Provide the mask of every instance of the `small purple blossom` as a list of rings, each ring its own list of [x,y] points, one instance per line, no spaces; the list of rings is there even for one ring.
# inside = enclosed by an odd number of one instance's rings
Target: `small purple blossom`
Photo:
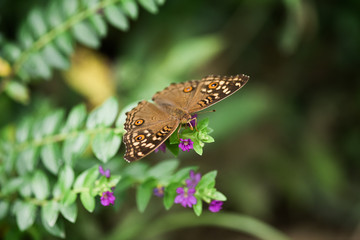
[[[197,119],[197,114],[193,114],[191,117],[192,120],[188,123],[189,127],[192,128],[196,126],[197,124],[196,117]]]
[[[189,176],[190,174],[190,178],[186,180],[187,187],[191,188],[195,188],[201,179],[201,175],[200,173],[194,174],[196,173],[192,170],[191,169]]]
[[[110,176],[111,174],[109,169],[108,168],[105,172],[102,166],[100,164],[99,169],[99,171],[101,175],[105,176],[106,178],[110,178]]]
[[[188,150],[193,149],[193,141],[190,139],[180,139],[179,148],[183,151],[190,151]]]
[[[212,212],[218,212],[222,209],[223,201],[213,200],[212,200],[209,206],[209,210]]]
[[[165,153],[166,151],[166,144],[164,143],[162,143],[159,147],[155,149],[155,153],[156,153],[160,150]]]
[[[164,195],[164,187],[160,185],[155,188],[153,190],[154,195],[158,197],[163,197]]]
[[[101,203],[103,206],[107,206],[111,204],[114,205],[115,199],[116,199],[114,195],[113,196],[113,192],[108,191],[104,192],[103,191],[101,198],[100,197]]]
[[[179,187],[176,191],[178,195],[176,197],[174,201],[174,203],[179,204],[186,208],[186,207],[190,207],[190,208],[197,203],[197,200],[195,196],[193,196],[196,191],[195,189],[191,188],[186,189]]]

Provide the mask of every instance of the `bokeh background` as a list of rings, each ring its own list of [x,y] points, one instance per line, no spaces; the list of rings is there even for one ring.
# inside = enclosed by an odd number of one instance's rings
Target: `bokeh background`
[[[62,72],[56,72],[50,81],[35,81],[30,83],[31,101],[25,106],[15,102],[2,93],[0,97],[1,126],[8,124],[23,114],[44,105],[69,109],[83,100],[91,109],[111,95],[116,95],[122,107],[143,99],[150,99],[153,94],[171,83],[200,78],[209,74],[231,75],[245,73],[251,77],[246,86],[236,94],[212,107],[217,112],[200,115],[200,118],[209,117],[215,143],[206,145],[203,156],[198,156],[194,153],[179,154],[183,165],[199,165],[202,172],[218,169],[217,186],[228,198],[223,211],[242,214],[257,218],[279,229],[294,239],[321,240],[360,239],[360,81],[360,2],[356,0],[340,1],[288,0],[228,0],[218,1],[168,0],[155,16],[142,9],[137,20],[132,22],[129,32],[122,32],[109,26],[109,34],[102,40],[100,49],[94,50],[78,45],[72,59],[71,70]],[[116,211],[110,208],[90,214],[81,208],[76,225],[67,224],[68,239],[126,239],[127,235],[142,240],[141,232],[149,231],[149,223],[179,212],[188,210],[174,207],[166,213],[160,200],[153,199],[144,214],[137,213],[133,192],[129,192]],[[16,26],[21,23],[29,10],[35,4],[46,4],[45,0],[18,1],[0,0],[0,31],[9,38],[15,37]],[[155,239],[254,239],[234,231],[212,227],[180,228],[160,235]],[[169,153],[162,155],[152,155],[147,161],[155,163],[171,157]],[[115,161],[122,161],[123,148]]]

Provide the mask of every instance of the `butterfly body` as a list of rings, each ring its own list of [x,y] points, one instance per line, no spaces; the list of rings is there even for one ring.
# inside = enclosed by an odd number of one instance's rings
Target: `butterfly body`
[[[243,74],[229,77],[223,76],[215,76],[211,75],[206,77],[201,80],[194,80],[186,82],[174,84],[155,94],[152,99],[154,103],[146,101],[142,101],[134,108],[129,112],[126,113],[127,117],[124,127],[126,131],[124,135],[123,140],[126,146],[126,152],[124,158],[129,162],[137,160],[142,158],[149,154],[165,141],[177,128],[181,124],[189,123],[192,119],[191,115],[212,105],[232,94],[245,85],[249,77]]]

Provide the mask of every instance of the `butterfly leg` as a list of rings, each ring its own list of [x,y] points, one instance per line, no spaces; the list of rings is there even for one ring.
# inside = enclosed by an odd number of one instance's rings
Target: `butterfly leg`
[[[177,134],[177,138],[180,139],[179,133],[181,129],[181,123],[178,128]]]
[[[197,126],[197,118],[195,117],[191,119],[190,119],[188,123],[191,130],[193,130],[194,128],[195,127],[195,130],[198,131]],[[195,120],[193,121],[195,121],[195,126],[193,126],[192,127],[191,121]]]

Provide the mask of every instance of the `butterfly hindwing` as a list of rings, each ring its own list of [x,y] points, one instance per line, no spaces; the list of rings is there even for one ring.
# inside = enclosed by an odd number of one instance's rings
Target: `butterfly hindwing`
[[[126,113],[127,117],[124,125],[126,132],[123,137],[123,141],[126,147],[126,151],[124,157],[129,162],[137,160],[147,155],[153,151],[170,136],[173,131],[175,131],[180,122],[169,118],[169,114],[160,109],[155,105],[146,101],[142,101],[133,109],[130,112]]]

